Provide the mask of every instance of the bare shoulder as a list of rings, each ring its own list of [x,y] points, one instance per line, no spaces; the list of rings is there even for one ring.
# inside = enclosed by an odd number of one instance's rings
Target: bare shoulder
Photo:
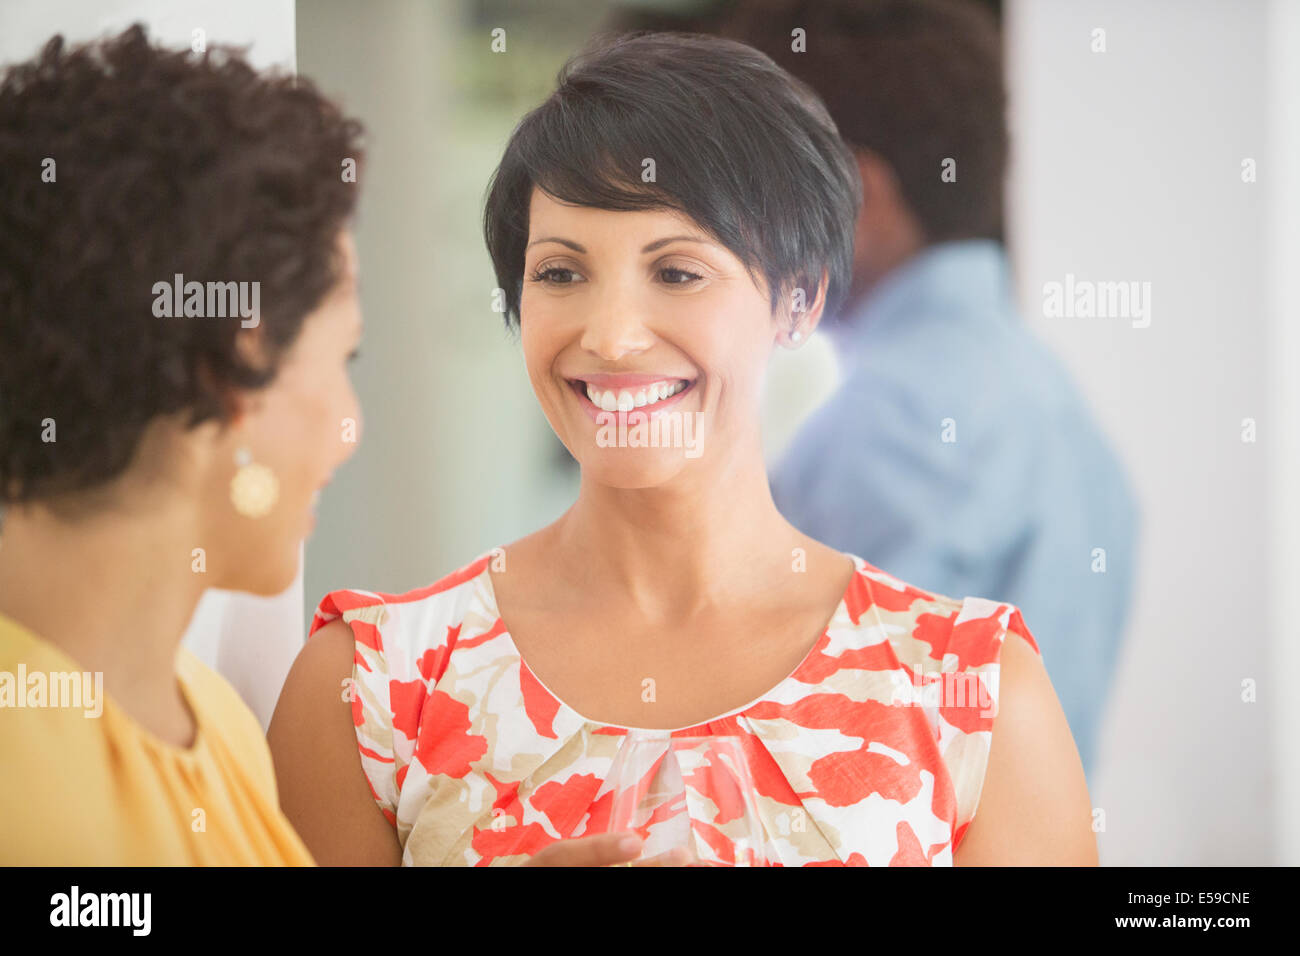
[[[297,674],[300,680],[323,679],[327,676],[337,676],[339,681],[351,674],[354,652],[354,636],[351,628],[340,618],[325,625],[307,639],[296,658],[290,676]]]
[[[1032,865],[1093,866],[1098,862],[1091,807],[1082,765],[1064,714],[1040,655],[1018,633],[1007,631],[1001,652],[998,699],[984,784],[974,817],[955,855],[956,866]]]
[[[354,637],[351,628],[340,619],[323,626],[308,639],[291,668],[266,735],[272,752],[282,809],[316,859],[321,865],[399,865],[402,854],[394,829],[376,805],[361,764],[351,711],[349,686],[354,658]]]

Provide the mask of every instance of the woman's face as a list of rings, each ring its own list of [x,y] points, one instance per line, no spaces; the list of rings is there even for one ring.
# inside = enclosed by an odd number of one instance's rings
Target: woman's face
[[[688,218],[670,210],[612,211],[560,203],[539,189],[533,189],[521,306],[521,339],[529,376],[542,408],[557,435],[583,467],[584,478],[624,489],[660,486],[682,475],[720,466],[732,452],[749,444],[759,450],[759,408],[763,373],[778,331],[766,290],[751,277],[740,260]]]
[[[221,459],[229,461],[217,469],[213,493],[218,499],[214,513],[225,537],[224,553],[233,557],[221,586],[263,594],[276,594],[289,586],[297,575],[301,543],[314,525],[316,497],[338,467],[354,452],[360,439],[361,414],[349,373],[349,360],[358,347],[363,326],[357,287],[357,258],[351,235],[343,232],[338,240],[345,263],[337,286],[304,321],[297,338],[284,355],[273,383],[248,395],[247,413],[226,433]],[[267,466],[275,474],[278,493],[274,504],[264,516],[241,515],[232,502],[230,482],[237,469],[233,449],[246,447],[255,463]]]

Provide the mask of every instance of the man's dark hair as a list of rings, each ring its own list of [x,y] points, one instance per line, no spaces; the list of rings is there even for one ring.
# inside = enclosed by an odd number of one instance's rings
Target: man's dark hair
[[[860,200],[860,181],[852,158],[817,96],[751,46],[710,36],[652,33],[599,39],[563,66],[555,92],[517,125],[489,187],[483,228],[499,286],[505,291],[507,326],[518,324],[531,196],[535,186],[563,202],[610,210],[672,209],[689,217],[766,280],[773,309],[797,287],[812,305],[824,270],[829,274],[825,315],[833,315],[850,282],[855,221]],[[643,182],[643,161],[654,160],[655,181]]]
[[[340,278],[336,241],[354,210],[357,185],[341,175],[345,158],[361,163],[361,128],[301,77],[254,71],[237,50],[217,47],[201,55],[154,46],[138,24],[113,38],[69,49],[58,35],[33,59],[7,69],[0,87],[0,503],[45,499],[102,485],[127,468],[147,424],[158,415],[187,411],[190,425],[228,415],[227,391],[268,384],[304,321]],[[153,286],[179,275],[201,282],[260,282],[259,358],[235,347],[240,318],[155,318]],[[54,420],[57,442],[43,441],[44,420]]]
[[[758,47],[793,74],[808,83],[824,101],[841,134],[852,147],[873,151],[887,162],[897,175],[904,200],[919,220],[928,243],[965,238],[1002,238],[1003,184],[1008,148],[1000,31],[989,7],[964,0],[745,0],[732,6],[719,31]],[[792,30],[805,30],[806,52],[792,51]],[[955,159],[955,182],[941,180],[942,161]]]

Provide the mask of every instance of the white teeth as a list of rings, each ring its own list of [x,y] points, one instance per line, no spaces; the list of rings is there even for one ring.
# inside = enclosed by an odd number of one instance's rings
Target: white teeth
[[[615,411],[618,407],[618,401],[615,393],[608,391],[603,392],[586,383],[586,393],[592,404],[605,411]]]
[[[603,411],[629,411],[633,409],[653,405],[685,389],[689,383],[681,380],[673,382],[661,381],[635,391],[621,390],[617,392],[610,390],[603,391],[584,382],[587,396],[592,403]]]

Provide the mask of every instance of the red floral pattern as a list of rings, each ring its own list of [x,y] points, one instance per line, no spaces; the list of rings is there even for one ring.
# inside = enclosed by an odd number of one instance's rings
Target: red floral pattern
[[[671,732],[674,736],[731,735],[740,737],[753,780],[769,860],[777,865],[948,865],[977,808],[987,763],[997,699],[1000,650],[1009,632],[1039,651],[1016,606],[973,597],[960,600],[917,590],[854,556],[856,571],[821,639],[793,673],[760,699],[712,721]],[[355,634],[353,714],[361,760],[375,800],[397,831],[407,865],[506,865],[520,863],[555,840],[603,831],[608,821],[612,796],[605,779],[628,728],[589,722],[551,694],[523,662],[497,610],[488,568],[498,550],[432,584],[400,596],[347,589],[327,594],[314,616],[311,632],[341,617]],[[713,826],[697,834],[725,859],[730,852],[727,836]],[[723,821],[739,794],[714,794]]]

